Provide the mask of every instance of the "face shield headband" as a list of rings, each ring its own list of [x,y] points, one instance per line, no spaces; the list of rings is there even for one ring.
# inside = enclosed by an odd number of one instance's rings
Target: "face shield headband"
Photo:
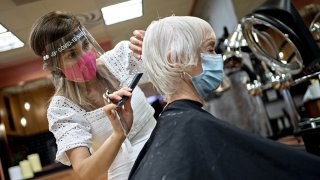
[[[86,28],[80,25],[79,27],[74,30],[74,31],[59,39],[53,42],[48,44],[45,48],[47,53],[43,56],[43,60],[47,60],[50,59],[54,60],[58,57],[59,53],[62,53],[70,48],[81,40],[86,39],[91,43],[100,55],[101,55],[105,52],[104,51],[92,36],[86,29]]]

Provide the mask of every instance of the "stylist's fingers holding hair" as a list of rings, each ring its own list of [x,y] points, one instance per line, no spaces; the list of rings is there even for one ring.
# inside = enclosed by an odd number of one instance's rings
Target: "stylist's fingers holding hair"
[[[145,32],[144,30],[135,30],[133,31],[133,35],[130,39],[130,43],[129,48],[133,51],[134,55],[137,59],[141,59],[142,47],[143,39]]]

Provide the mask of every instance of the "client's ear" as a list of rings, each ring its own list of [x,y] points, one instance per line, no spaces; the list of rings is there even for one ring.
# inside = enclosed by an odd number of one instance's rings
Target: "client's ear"
[[[175,68],[180,68],[181,66],[181,64],[176,62],[173,62],[172,60],[171,51],[170,49],[167,53],[167,60],[170,65]]]
[[[172,64],[171,57],[171,51],[170,49],[167,53],[167,59],[170,64]]]

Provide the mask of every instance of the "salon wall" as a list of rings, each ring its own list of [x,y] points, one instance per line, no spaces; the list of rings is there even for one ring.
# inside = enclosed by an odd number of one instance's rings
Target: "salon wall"
[[[205,20],[211,24],[216,34],[217,38],[221,37],[223,34],[223,27],[227,27],[228,31],[231,32],[233,31],[237,24],[237,17],[234,10],[234,6],[232,1],[230,0],[223,0],[225,1],[217,0],[203,0],[201,1],[197,1],[197,3],[192,13],[193,16],[196,16],[201,18]]]
[[[253,10],[257,7],[265,2],[267,0],[232,0],[232,2],[234,6],[234,10],[238,21],[240,21],[241,18],[247,15]]]

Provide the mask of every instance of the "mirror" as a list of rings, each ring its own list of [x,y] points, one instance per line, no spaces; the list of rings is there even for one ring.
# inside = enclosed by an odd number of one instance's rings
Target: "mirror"
[[[241,23],[242,31],[243,35],[246,40],[249,47],[256,57],[261,60],[265,62],[278,73],[282,74],[290,74],[292,75],[300,73],[303,67],[303,61],[300,53],[298,49],[295,45],[291,40],[291,38],[296,38],[294,32],[284,24],[277,20],[271,17],[265,15],[257,14],[253,14],[252,16],[243,18]]]

